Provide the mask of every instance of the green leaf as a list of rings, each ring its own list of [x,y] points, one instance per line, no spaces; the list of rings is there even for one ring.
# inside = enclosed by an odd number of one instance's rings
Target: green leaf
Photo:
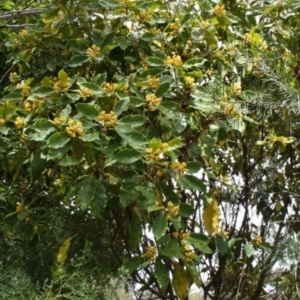
[[[197,287],[200,288],[202,283],[201,282],[200,277],[195,265],[191,263],[187,263],[186,266],[189,273]]]
[[[127,96],[127,98],[122,99],[118,101],[116,105],[115,105],[113,110],[118,117],[120,114],[128,109],[130,101],[130,100]]]
[[[64,166],[64,167],[77,165],[77,164],[81,163],[79,162],[81,161],[74,156],[67,156],[69,157],[65,157],[63,160],[62,159],[59,163],[60,166]]]
[[[104,212],[107,205],[107,201],[108,201],[105,187],[101,179],[100,179],[96,181],[96,186],[93,200],[92,201],[90,207],[91,205],[91,211],[93,214],[94,215],[100,218],[101,217],[102,217]]]
[[[140,132],[135,130],[132,131],[127,133],[123,133],[118,130],[116,130],[117,132],[128,144],[130,146],[134,149],[144,149],[148,142],[147,138]]]
[[[227,253],[228,249],[228,245],[226,240],[223,238],[218,236],[216,239],[217,248],[219,253],[220,253],[222,257],[223,256]]]
[[[122,126],[123,125],[129,125],[133,128],[139,127],[143,126],[148,119],[147,117],[140,115],[129,115],[124,117],[119,120],[118,120],[117,124]]]
[[[244,250],[247,257],[250,257],[254,255],[255,254],[255,250],[253,246],[254,245],[249,244],[245,244],[247,245],[244,245]]]
[[[68,66],[71,67],[75,67],[83,65],[83,64],[89,60],[87,55],[74,55],[68,62]]]
[[[185,188],[192,190],[201,191],[199,192],[204,192],[206,189],[206,187],[202,180],[192,175],[183,175],[179,180],[179,181],[183,186]]]
[[[60,70],[58,73],[58,78],[60,81],[65,83],[68,82],[68,75],[64,70]]]
[[[105,36],[101,46],[102,49],[107,46],[111,44],[113,42],[115,35],[115,34],[116,33],[112,32],[110,33]]]
[[[132,273],[142,264],[143,260],[143,258],[139,257],[132,257],[123,264],[119,271],[120,273],[120,275],[128,275]]]
[[[40,119],[39,119],[29,128],[33,129],[38,132],[42,132],[46,134],[48,134],[56,131],[56,127],[53,123],[46,119],[42,118]]]
[[[87,57],[86,52],[88,47],[83,40],[77,39],[72,39],[74,40],[69,40],[68,42],[70,45],[72,49],[75,52],[79,54],[85,54],[85,57]]]
[[[42,173],[46,168],[47,167],[47,163],[46,159],[42,158],[41,153],[37,151],[36,151],[32,153],[31,168],[31,175],[33,180],[39,179]]]
[[[53,149],[57,149],[62,148],[71,140],[65,132],[58,132],[51,135],[51,136],[48,140],[47,144],[49,148]]]
[[[188,162],[187,163],[187,169],[188,169],[190,173],[198,173],[202,167],[202,164],[198,162],[190,161]]]
[[[85,83],[81,83],[80,86],[82,86],[87,89],[89,90],[96,95],[101,93],[102,91],[100,86],[95,83],[91,82],[83,82]]]
[[[151,57],[147,59],[146,60],[145,62],[150,66],[155,67],[159,66],[163,66],[165,65],[165,61],[157,57]]]
[[[144,154],[134,149],[122,149],[116,154],[114,158],[119,162],[125,164],[131,164],[136,161],[143,157]]]
[[[162,248],[159,250],[160,254],[161,254],[167,257],[171,258],[179,256],[181,252],[181,250],[178,244],[178,241],[174,239],[171,239],[169,243],[163,248]]]
[[[43,97],[53,94],[54,92],[53,88],[48,86],[41,86],[39,87],[38,87],[32,90],[32,93],[37,96],[39,97]]]
[[[185,68],[198,67],[203,65],[207,60],[202,58],[193,58],[191,59],[190,59],[183,64],[184,69]]]
[[[139,245],[141,241],[143,234],[142,229],[142,225],[140,220],[136,213],[133,213],[130,224],[129,229],[129,244],[130,248],[132,251],[136,249]]]
[[[93,175],[88,175],[90,176],[86,176],[80,183],[80,188],[78,194],[77,199],[79,202],[82,211],[86,211],[86,210],[90,205],[94,197],[96,189],[96,184],[95,179]]]
[[[183,203],[179,204],[179,215],[183,216],[184,217],[188,217],[195,213],[195,209],[190,205],[186,203]]]
[[[161,84],[156,91],[155,96],[159,98],[160,97],[161,97],[169,91],[170,87],[170,83],[166,82],[162,84]]]
[[[86,103],[79,103],[75,105],[76,108],[78,113],[82,116],[83,116],[89,119],[94,119],[98,116],[99,112],[97,108],[95,108],[92,104]]]
[[[155,262],[155,265],[154,274],[158,282],[162,288],[162,291],[165,292],[168,286],[169,282],[169,272],[168,270],[160,258],[157,258]]]
[[[169,111],[173,111],[178,109],[180,105],[178,105],[180,104],[174,101],[163,101],[162,103],[161,101],[160,108],[161,108],[165,109]]]
[[[4,95],[3,98],[4,101],[20,101],[24,98],[23,97],[20,92],[14,92],[10,93],[8,95]]]
[[[177,297],[181,300],[186,300],[188,296],[189,290],[189,278],[188,274],[186,270],[184,270],[183,266],[176,262],[173,262],[174,269],[173,273],[173,277],[172,284],[175,291]]]
[[[154,235],[156,239],[158,239],[163,235],[164,235],[167,229],[167,222],[165,214],[161,213],[156,217],[156,218],[153,224],[152,229]]]

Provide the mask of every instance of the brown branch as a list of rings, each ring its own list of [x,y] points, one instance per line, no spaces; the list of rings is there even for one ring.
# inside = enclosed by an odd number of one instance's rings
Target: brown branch
[[[20,11],[14,11],[1,14],[0,15],[0,19],[9,19],[13,17],[16,17],[28,15],[33,15],[38,14],[44,11],[46,9],[42,8],[40,9],[28,9]]]

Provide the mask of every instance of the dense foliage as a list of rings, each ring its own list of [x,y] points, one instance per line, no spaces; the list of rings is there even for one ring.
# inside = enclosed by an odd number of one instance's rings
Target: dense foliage
[[[8,269],[21,267],[36,285],[53,282],[47,289],[49,299],[70,293],[71,287],[63,288],[57,281],[77,271],[73,260],[88,248],[89,258],[82,265],[82,277],[109,282],[100,274],[121,274],[130,276],[137,297],[167,299],[187,299],[189,290],[194,284],[202,289],[205,298],[220,299],[298,299],[298,264],[297,260],[299,199],[299,174],[298,117],[300,69],[298,58],[300,34],[298,17],[300,10],[299,1],[228,1],[218,2],[210,0],[167,1],[101,0],[44,1],[26,1],[6,1],[0,19],[1,50],[0,107],[0,185],[2,262]],[[95,293],[95,297],[106,297],[103,293]]]

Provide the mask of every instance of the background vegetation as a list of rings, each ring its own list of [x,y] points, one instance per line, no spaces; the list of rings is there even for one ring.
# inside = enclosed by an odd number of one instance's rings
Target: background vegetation
[[[0,147],[1,263],[0,288],[2,299],[103,299],[116,298],[110,279],[122,275],[136,299],[187,299],[190,288],[195,285],[201,289],[205,299],[299,299],[298,287],[299,141],[299,2],[295,1],[198,1],[62,0],[26,1],[3,1],[0,7]]]

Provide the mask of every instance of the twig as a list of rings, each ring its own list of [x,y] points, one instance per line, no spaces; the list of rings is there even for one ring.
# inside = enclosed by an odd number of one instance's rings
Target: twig
[[[27,10],[19,11],[14,11],[6,13],[0,14],[0,19],[9,19],[15,16],[19,16],[30,15],[38,14],[44,11],[44,9],[25,9]]]

